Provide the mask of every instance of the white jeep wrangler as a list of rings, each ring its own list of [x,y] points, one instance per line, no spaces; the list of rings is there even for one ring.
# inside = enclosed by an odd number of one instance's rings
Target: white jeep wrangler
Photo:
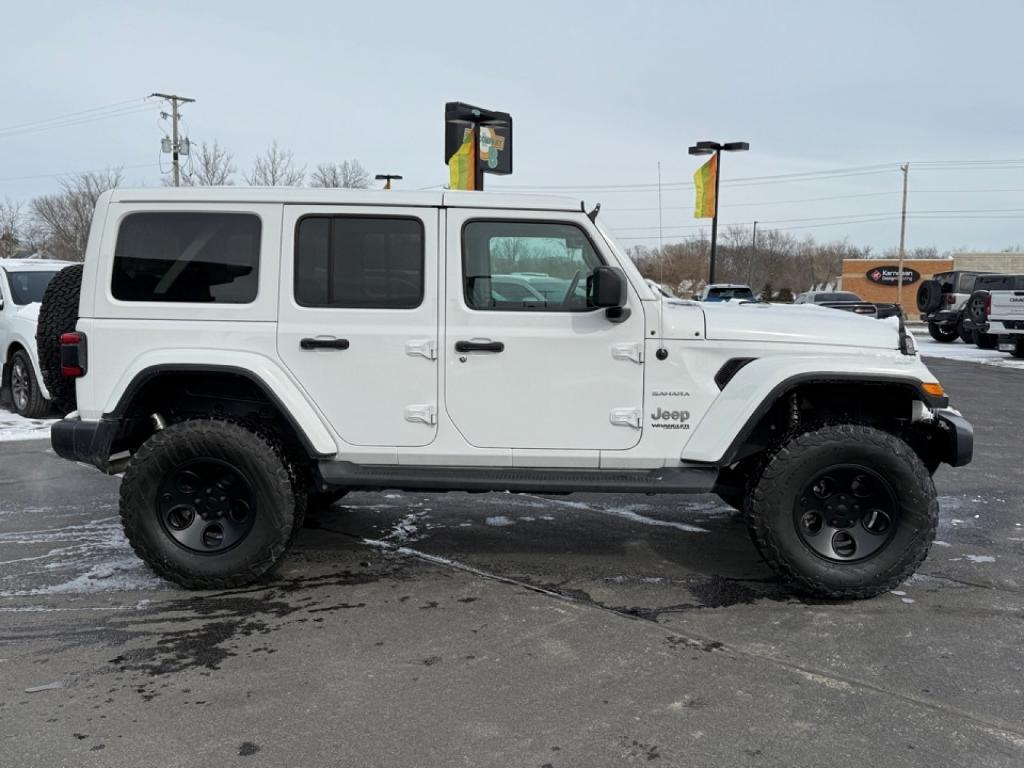
[[[939,513],[931,474],[942,462],[962,466],[972,458],[972,428],[949,404],[900,322],[759,303],[702,303],[665,298],[654,291],[581,203],[555,198],[464,192],[381,192],[305,189],[115,189],[99,199],[82,274],[61,273],[50,286],[55,296],[81,283],[77,305],[43,299],[51,337],[39,340],[55,350],[74,412],[51,429],[55,452],[112,473],[124,472],[120,509],[127,536],[137,553],[159,574],[189,588],[217,588],[248,583],[271,569],[284,553],[308,507],[352,490],[715,493],[744,512],[760,554],[796,589],[831,597],[866,597],[891,588],[912,573],[929,550]]]

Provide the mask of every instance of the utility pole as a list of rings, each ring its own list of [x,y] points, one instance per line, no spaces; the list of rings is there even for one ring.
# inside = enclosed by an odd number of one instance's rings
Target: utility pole
[[[153,93],[150,97],[158,97],[167,100],[171,103],[172,110],[171,114],[172,122],[172,136],[170,150],[172,157],[172,172],[173,186],[180,186],[180,167],[179,156],[181,148],[178,131],[179,111],[179,104],[194,103],[194,99],[173,94]]]
[[[753,228],[751,252],[751,256],[748,262],[747,279],[747,285],[751,282],[752,268],[753,264],[756,259],[756,239],[758,222],[756,219],[753,223]]]
[[[902,309],[902,297],[904,266],[905,244],[905,233],[907,202],[908,177],[909,163],[905,163],[899,167],[903,174],[902,210],[901,221],[899,250],[898,271],[897,296],[897,303]]]

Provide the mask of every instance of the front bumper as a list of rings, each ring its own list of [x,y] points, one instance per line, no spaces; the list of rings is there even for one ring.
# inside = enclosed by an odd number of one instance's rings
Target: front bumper
[[[118,433],[120,425],[120,420],[101,419],[96,421],[84,421],[77,417],[66,418],[53,424],[51,428],[51,444],[56,454],[66,459],[90,464],[105,472],[111,471],[110,460],[114,440]]]
[[[934,411],[936,424],[939,430],[940,439],[944,441],[942,460],[954,467],[967,465],[972,460],[974,439],[973,426],[956,410],[949,408],[941,408]]]

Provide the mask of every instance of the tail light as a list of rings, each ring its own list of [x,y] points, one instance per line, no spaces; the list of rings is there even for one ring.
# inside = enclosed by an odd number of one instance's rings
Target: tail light
[[[85,375],[87,367],[87,356],[86,337],[84,333],[74,331],[61,334],[59,338],[61,369],[61,375],[67,377],[80,377]]]
[[[987,318],[991,313],[992,299],[991,294],[986,294],[984,302],[984,313]]]
[[[947,294],[944,299],[945,303],[948,305],[952,305],[956,303],[956,297],[952,294]]]

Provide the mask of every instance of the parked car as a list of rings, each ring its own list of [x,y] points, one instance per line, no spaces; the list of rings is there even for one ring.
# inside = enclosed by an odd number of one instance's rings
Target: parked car
[[[50,395],[42,380],[35,340],[37,319],[42,296],[52,277],[69,263],[35,259],[1,259],[0,264],[0,381],[3,387],[9,388],[13,408],[20,415],[33,418],[46,414],[51,408]]]
[[[756,299],[750,287],[742,284],[726,284],[710,284],[704,287],[700,294],[696,296],[696,300],[707,302],[720,302],[734,300],[744,300],[755,301]]]
[[[155,572],[188,588],[228,588],[256,580],[283,558],[308,509],[355,490],[666,493],[715,493],[744,512],[755,546],[783,579],[799,591],[834,598],[862,598],[888,591],[914,572],[927,553],[937,526],[938,502],[931,474],[944,462],[957,467],[972,460],[973,430],[948,399],[900,323],[873,323],[847,314],[750,301],[684,302],[655,292],[597,219],[573,199],[463,192],[224,188],[115,189],[100,195],[83,269],[66,268],[53,279],[43,300],[39,339],[47,380],[66,382],[60,396],[75,412],[53,426],[50,440],[57,455],[121,474],[120,516],[133,549]],[[545,299],[508,302],[501,291],[524,281]]]
[[[890,303],[872,303],[864,301],[856,293],[840,291],[810,291],[799,294],[794,300],[794,304],[813,304],[825,307],[839,309],[861,315],[883,319],[891,317],[900,317],[902,313],[898,305]]]

